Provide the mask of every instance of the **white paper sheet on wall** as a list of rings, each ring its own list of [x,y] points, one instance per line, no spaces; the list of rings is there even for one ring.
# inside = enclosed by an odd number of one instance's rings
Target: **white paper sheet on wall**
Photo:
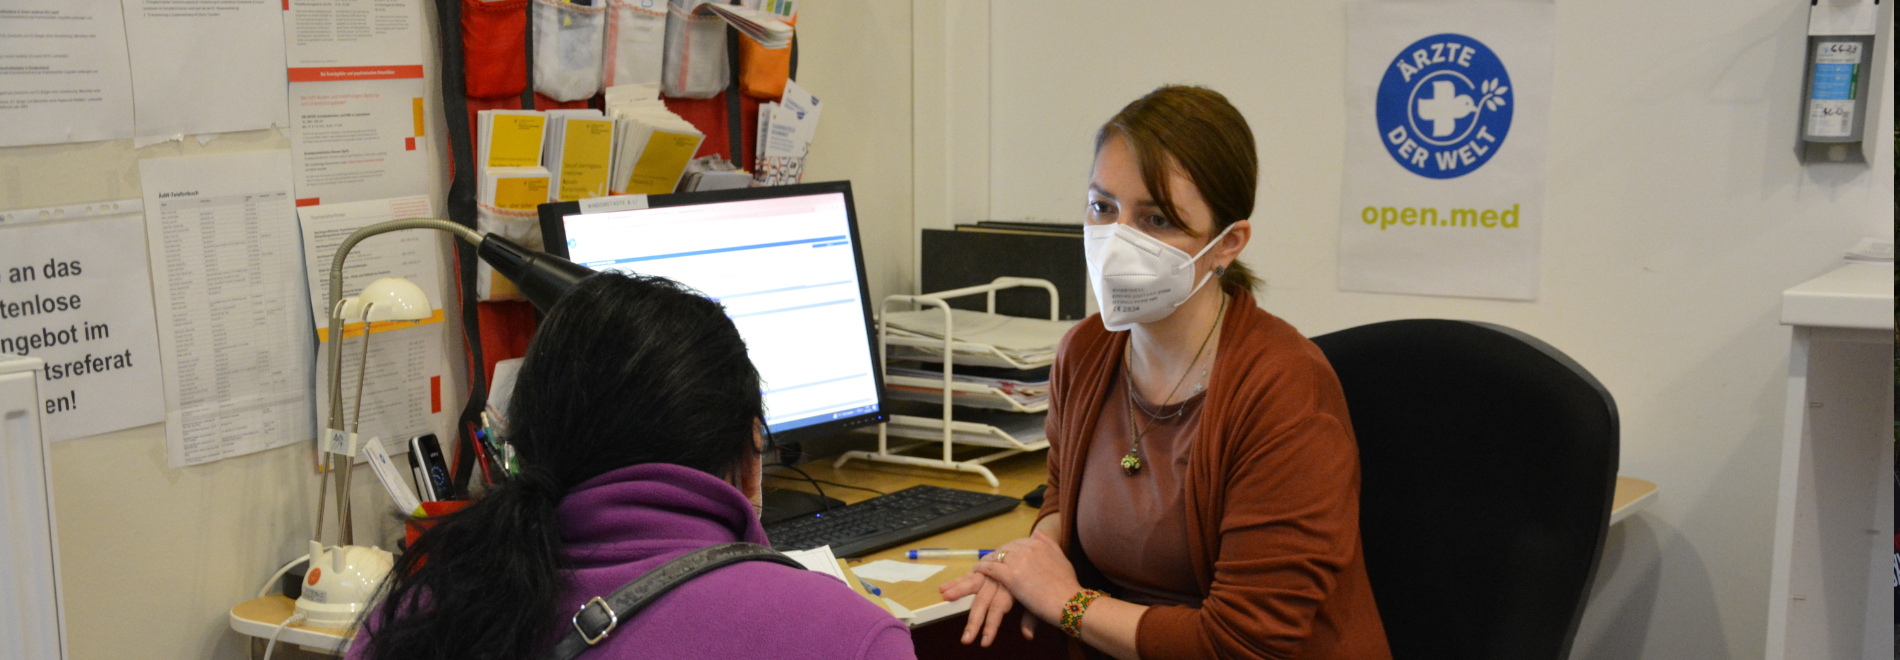
[[[444,379],[448,367],[443,351],[444,323],[429,323],[412,327],[380,327],[370,335],[369,346],[368,379],[363,383],[358,438],[377,436],[387,439],[389,448],[396,453],[407,451],[407,439],[432,432],[446,438],[451,427],[443,412]],[[345,423],[353,423],[359,418],[356,406],[358,381],[361,372],[363,339],[360,334],[348,335],[343,345],[342,374]],[[313,422],[320,428],[328,422],[330,411],[327,393],[319,392]],[[328,384],[328,363],[319,359],[316,382],[320,388]]]
[[[300,205],[348,202],[428,193],[430,189],[431,154],[425,132],[424,100],[427,96],[419,65],[413,76],[319,82],[292,81],[289,85],[290,134],[295,164],[295,187]]]
[[[362,227],[390,220],[432,217],[432,205],[426,195],[302,207],[297,212],[301,232],[312,317],[321,341],[327,341],[330,271],[336,250],[349,235]],[[354,296],[374,280],[385,277],[404,277],[423,289],[437,313],[433,321],[441,321],[444,297],[440,276],[441,263],[438,247],[440,232],[425,230],[405,230],[374,236],[356,245],[345,263],[344,296]],[[345,330],[353,333],[360,324]]]
[[[125,36],[131,62],[137,137],[154,139],[185,135],[262,129],[287,124],[285,66],[281,3],[276,0],[123,0]]]
[[[120,139],[133,136],[132,88],[119,0],[10,0],[0,7],[0,74],[0,147]]]
[[[164,377],[168,464],[181,468],[313,439],[311,399],[314,352],[296,220],[291,193],[289,151],[263,151],[204,156],[139,160]]]
[[[283,29],[287,64],[294,74],[298,69],[321,68],[325,69],[383,67],[395,65],[414,66],[419,70],[422,63],[425,28],[421,14],[422,2],[379,0],[286,0]],[[338,79],[347,79],[348,72],[337,71]]]
[[[127,212],[114,216],[0,229],[0,353],[40,358],[46,363],[39,376],[44,436],[54,442],[160,422],[165,414],[157,336],[151,304],[144,229],[136,199],[122,203]]]

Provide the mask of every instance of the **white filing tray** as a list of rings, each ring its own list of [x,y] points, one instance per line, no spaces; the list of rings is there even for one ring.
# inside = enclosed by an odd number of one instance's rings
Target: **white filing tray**
[[[988,284],[928,294],[886,296],[879,311],[879,349],[886,365],[894,357],[942,362],[942,379],[884,375],[886,384],[936,391],[942,407],[940,417],[892,415],[890,422],[877,426],[878,447],[877,451],[847,451],[834,462],[835,468],[858,459],[975,473],[983,476],[994,488],[1000,482],[984,464],[1020,453],[1048,448],[1043,426],[1047,403],[1026,407],[990,387],[953,380],[955,364],[1031,369],[1046,367],[1054,361],[1053,349],[1032,356],[996,346],[955,340],[954,316],[947,299],[986,293],[988,314],[994,315],[996,291],[1018,287],[1040,287],[1049,293],[1051,322],[1057,320],[1059,299],[1054,284],[1040,279],[1001,277]],[[943,337],[894,336],[887,321],[895,304],[935,308],[942,315]],[[957,445],[993,448],[999,450],[959,461],[953,456]],[[903,452],[941,447],[941,457],[916,457]],[[958,404],[997,410],[956,411]],[[918,391],[897,398],[918,399]],[[910,440],[893,446],[891,437]]]

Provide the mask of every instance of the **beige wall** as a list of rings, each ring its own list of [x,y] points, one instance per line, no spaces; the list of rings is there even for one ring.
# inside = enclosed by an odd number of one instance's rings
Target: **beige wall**
[[[248,639],[229,631],[227,615],[230,606],[253,596],[266,577],[285,560],[301,555],[313,520],[316,485],[309,445],[298,445],[182,469],[166,468],[163,424],[57,443],[50,450],[70,658],[84,660],[128,658],[233,659],[249,657]],[[874,297],[908,289],[911,269],[910,3],[862,1],[808,3],[801,18],[801,81],[826,103],[806,180],[852,179],[867,256],[867,272]],[[0,209],[16,209],[140,197],[137,161],[142,158],[289,148],[288,138],[277,130],[224,134],[202,146],[192,139],[134,150],[129,140],[0,149]],[[374,540],[388,547],[400,530],[393,521],[371,514],[388,498],[361,467],[354,481],[358,542]],[[430,108],[436,153],[446,154],[440,107]],[[422,1],[433,30],[428,52],[435,53],[433,1]],[[445,164],[435,174],[438,209],[446,179]],[[432,63],[427,84],[432,93],[439,88]]]

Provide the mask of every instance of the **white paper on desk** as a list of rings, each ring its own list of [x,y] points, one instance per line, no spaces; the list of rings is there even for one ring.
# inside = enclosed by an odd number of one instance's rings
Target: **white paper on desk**
[[[137,136],[145,137],[255,130],[287,124],[282,4],[273,0],[123,0],[125,34],[131,65]]]
[[[421,13],[422,2],[411,0],[392,2],[388,0],[286,0],[282,34],[285,47],[286,63],[295,76],[297,69],[326,69],[401,66],[414,66],[419,70],[423,60],[425,26]]]
[[[288,150],[139,160],[164,379],[168,464],[183,467],[311,440],[312,347],[305,280],[291,190]]]
[[[0,10],[0,62],[8,63],[0,69],[0,147],[120,139],[133,136],[132,88],[119,0],[9,0]]]
[[[782,553],[797,561],[809,570],[831,576],[848,586],[850,582],[843,572],[832,550],[827,546],[801,551],[790,551]]]
[[[337,248],[352,233],[364,227],[389,220],[432,217],[432,205],[427,195],[302,207],[297,209],[312,316],[321,341],[327,341],[330,272]],[[357,244],[346,259],[343,288],[344,296],[355,296],[374,280],[386,277],[402,277],[417,285],[428,295],[430,304],[439,313],[433,320],[440,320],[444,297],[441,281],[440,232],[431,230],[403,230],[374,236]],[[346,334],[361,326],[360,322],[346,329]]]
[[[886,559],[859,565],[853,568],[854,573],[861,577],[882,582],[920,582],[943,570],[946,566],[904,562]]]
[[[430,193],[431,155],[423,121],[422,105],[427,94],[420,66],[415,66],[412,75],[397,71],[381,77],[320,82],[301,82],[294,78],[289,85],[290,136],[294,157],[296,194],[301,205],[328,204]]]
[[[163,421],[165,408],[157,335],[151,303],[144,228],[135,199],[119,203],[128,211],[117,216],[0,228],[0,353],[44,359],[38,380],[46,439],[54,442]]]
[[[359,437],[375,436],[392,439],[396,454],[407,451],[407,439],[430,432],[446,438],[452,429],[441,402],[450,398],[444,390],[448,364],[443,351],[446,324],[437,322],[410,327],[381,327],[370,334],[368,376],[362,387]],[[358,379],[361,372],[363,339],[361,334],[346,335],[342,357],[342,390],[346,424],[356,424]],[[328,392],[318,390],[312,424],[321,429],[328,423],[330,410]],[[315,368],[317,388],[327,387],[329,370],[326,345]]]

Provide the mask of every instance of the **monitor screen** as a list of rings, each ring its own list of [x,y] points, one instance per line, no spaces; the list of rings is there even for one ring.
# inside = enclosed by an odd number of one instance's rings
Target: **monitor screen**
[[[767,426],[780,441],[793,441],[886,420],[861,252],[848,182],[649,196],[646,209],[585,211],[579,201],[541,206],[543,233],[550,252],[591,268],[670,277],[722,303],[747,344],[750,356],[762,376]]]

